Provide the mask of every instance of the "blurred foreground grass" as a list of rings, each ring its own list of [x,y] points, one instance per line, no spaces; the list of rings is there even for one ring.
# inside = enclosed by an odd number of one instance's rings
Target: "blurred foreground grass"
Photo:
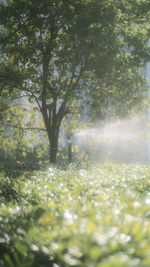
[[[26,171],[16,178],[13,178],[5,173],[0,172],[0,267],[50,267],[66,267],[70,266],[83,267],[149,267],[150,265],[150,167],[146,166],[135,166],[105,164],[79,168],[74,165],[70,165],[67,170],[60,170],[50,166],[46,170],[30,172]]]

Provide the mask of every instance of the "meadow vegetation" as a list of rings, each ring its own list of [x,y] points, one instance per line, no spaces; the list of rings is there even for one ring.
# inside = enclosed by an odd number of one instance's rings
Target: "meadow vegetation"
[[[80,166],[71,164],[68,168],[64,170],[51,166],[40,170],[20,172],[19,176],[1,171],[0,178],[0,267],[67,267],[71,266],[82,267],[146,267],[150,266],[150,225],[149,221],[150,215],[150,167],[143,165],[120,165],[108,164],[88,166]]]

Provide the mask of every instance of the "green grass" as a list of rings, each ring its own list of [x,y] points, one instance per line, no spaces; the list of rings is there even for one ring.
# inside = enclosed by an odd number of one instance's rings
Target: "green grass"
[[[0,182],[0,266],[5,267],[50,267],[66,267],[70,266],[91,267],[150,267],[150,167],[146,166],[133,166],[106,164],[79,168],[73,165],[66,170],[61,170],[51,167],[44,171],[26,172],[16,179],[13,179],[1,173]]]

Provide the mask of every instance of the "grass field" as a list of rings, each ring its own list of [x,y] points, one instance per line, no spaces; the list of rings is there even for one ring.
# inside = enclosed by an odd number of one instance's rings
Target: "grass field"
[[[51,166],[45,170],[31,172],[25,172],[16,178],[4,175],[1,171],[0,178],[0,267],[59,267],[66,267],[70,266],[83,267],[150,267],[150,167],[136,165],[132,166],[122,165],[105,164],[86,167],[79,167],[72,165],[66,170],[60,170]]]

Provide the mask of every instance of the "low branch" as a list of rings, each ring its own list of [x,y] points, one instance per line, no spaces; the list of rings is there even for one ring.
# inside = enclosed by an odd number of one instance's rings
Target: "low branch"
[[[3,126],[14,128],[19,129],[23,131],[33,130],[44,131],[46,132],[47,131],[46,128],[31,127],[25,127],[25,128],[20,126],[8,124],[3,124]]]

